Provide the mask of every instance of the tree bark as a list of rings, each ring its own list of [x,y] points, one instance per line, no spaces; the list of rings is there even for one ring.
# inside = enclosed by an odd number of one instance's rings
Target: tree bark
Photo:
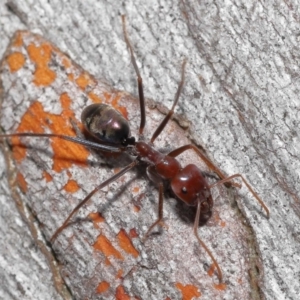
[[[26,30],[38,33],[57,47],[52,53],[67,53],[72,59],[71,64],[76,76],[87,71],[100,90],[120,97],[119,107],[126,108],[135,136],[139,120],[137,101],[127,93],[137,94],[136,79],[123,38],[120,14],[126,14],[128,31],[143,79],[148,112],[146,137],[150,137],[153,130],[172,103],[180,78],[181,64],[184,58],[188,58],[185,87],[176,110],[176,122],[171,124],[156,144],[158,148],[173,149],[191,141],[203,149],[210,158],[228,175],[239,173],[244,175],[270,209],[270,220],[266,219],[263,210],[244,186],[240,189],[216,189],[214,193],[215,203],[214,213],[207,225],[199,228],[199,234],[214,254],[222,269],[226,288],[218,285],[216,274],[209,278],[210,259],[197,243],[192,233],[193,213],[167,193],[163,212],[168,229],[157,230],[162,234],[152,236],[143,244],[142,237],[156,218],[158,198],[156,186],[150,184],[143,170],[132,171],[95,197],[79,213],[81,219],[66,230],[53,245],[47,244],[54,231],[63,221],[71,210],[87,193],[130,161],[127,157],[111,158],[90,154],[88,167],[81,161],[53,172],[53,150],[46,141],[30,142],[30,152],[24,162],[16,164],[11,158],[12,150],[5,145],[1,163],[1,280],[0,297],[7,299],[69,299],[120,299],[125,296],[142,299],[186,299],[188,292],[194,292],[194,299],[296,299],[299,294],[300,258],[299,140],[298,53],[298,28],[299,8],[294,4],[276,1],[266,4],[253,1],[236,2],[152,1],[126,1],[125,6],[115,1],[102,3],[75,1],[69,3],[36,1],[33,6],[30,1],[7,1],[1,4],[0,56],[4,58],[2,63],[1,126],[6,132],[16,130],[23,115],[34,101],[42,103],[48,118],[63,111],[58,103],[63,92],[69,91],[69,98],[79,104],[72,108],[77,120],[88,98],[87,92],[62,80],[50,89],[34,91],[29,87],[36,65],[3,79],[7,54],[6,50],[16,30]],[[83,222],[90,213],[100,211],[104,221]],[[193,163],[205,168],[197,158],[188,152],[181,164]],[[77,192],[71,193],[65,189],[70,177],[80,186]],[[16,175],[19,182],[23,174],[29,191],[22,191],[15,185]],[[52,57],[50,69],[59,66],[59,59]],[[105,252],[103,244],[111,245],[116,252]],[[122,248],[124,239],[126,245],[132,244],[131,253]],[[45,181],[44,170],[52,176],[52,182]]]

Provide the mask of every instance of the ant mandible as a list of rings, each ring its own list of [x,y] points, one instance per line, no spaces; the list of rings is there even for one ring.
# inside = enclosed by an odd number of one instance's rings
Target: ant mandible
[[[58,138],[83,145],[87,147],[107,152],[118,153],[126,152],[135,158],[133,161],[119,172],[99,185],[92,191],[74,208],[65,221],[55,232],[50,240],[52,244],[57,237],[68,225],[70,220],[87,201],[97,192],[110,184],[142,162],[147,163],[147,174],[150,180],[157,184],[159,191],[158,218],[149,228],[144,237],[145,240],[156,225],[163,226],[163,204],[164,182],[168,181],[175,196],[190,206],[197,206],[193,229],[194,234],[200,244],[205,250],[212,260],[217,269],[218,277],[220,284],[222,281],[222,272],[216,260],[211,252],[198,235],[198,229],[199,221],[205,221],[211,217],[213,205],[213,201],[210,190],[218,185],[227,183],[239,177],[266,212],[267,217],[269,217],[269,211],[264,203],[241,174],[237,174],[227,177],[193,144],[189,144],[178,148],[165,155],[153,148],[153,143],[163,130],[173,115],[183,87],[184,83],[186,60],[182,64],[181,80],[177,90],[172,108],[164,118],[153,134],[148,144],[143,139],[143,133],[146,122],[145,105],[142,78],[138,69],[133,50],[127,34],[125,23],[125,16],[122,16],[123,31],[126,44],[129,49],[132,63],[137,77],[141,118],[139,129],[139,141],[130,135],[130,130],[128,122],[120,113],[110,106],[105,104],[93,104],[85,108],[82,113],[81,119],[86,131],[94,137],[99,143],[80,138],[54,134],[17,133],[11,134],[1,134],[0,138],[11,137],[51,137]],[[205,180],[206,173],[201,171],[196,165],[192,164],[182,167],[175,158],[187,150],[194,150],[201,159],[206,163],[210,170],[218,175],[221,180],[211,185]]]

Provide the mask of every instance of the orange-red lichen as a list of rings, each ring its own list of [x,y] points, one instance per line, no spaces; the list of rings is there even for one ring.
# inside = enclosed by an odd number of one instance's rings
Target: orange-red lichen
[[[133,191],[133,193],[138,193],[140,190],[141,189],[137,186],[136,186],[132,189]]]
[[[69,58],[65,57],[63,57],[62,62],[63,66],[66,68],[70,68],[72,64]]]
[[[7,62],[10,69],[10,73],[11,71],[12,73],[17,71],[23,67],[25,63],[25,58],[23,54],[19,52],[15,52],[11,54],[7,57]]]
[[[80,187],[79,187],[78,183],[74,180],[68,180],[68,181],[64,187],[63,187],[65,191],[69,192],[70,193],[74,193],[79,190]]]
[[[224,221],[220,221],[221,228],[222,226],[224,228],[226,226],[226,222]]]
[[[134,212],[139,212],[141,208],[140,206],[136,205],[134,205],[133,208]]]
[[[81,90],[85,90],[89,85],[95,85],[95,82],[88,73],[85,72],[81,74],[75,79],[75,82]]]
[[[133,229],[130,229],[129,234],[130,238],[137,238],[138,236],[137,232],[135,228],[131,228]]]
[[[190,300],[194,297],[200,297],[201,295],[201,294],[196,286],[188,284],[186,285],[184,285],[178,282],[177,284],[176,282],[176,287],[182,294],[182,299],[185,300]]]
[[[111,243],[104,235],[99,235],[97,238],[97,239],[93,246],[95,250],[101,251],[106,257],[108,257],[112,256],[118,259],[123,260],[124,260],[123,256],[122,255]]]
[[[103,281],[99,283],[96,289],[96,292],[99,293],[103,293],[107,291],[110,287],[110,284],[108,282],[104,281]]]
[[[123,275],[123,270],[121,269],[119,269],[116,275],[116,279],[121,279]]]
[[[121,229],[117,236],[120,247],[127,253],[131,255],[136,258],[138,257],[139,253],[134,246],[130,238],[127,234],[125,230],[123,229]]]
[[[207,273],[211,278],[213,276],[215,268],[215,264],[211,264],[210,268],[208,269]]]
[[[21,47],[23,45],[23,41],[22,34],[24,34],[20,31],[18,32],[17,32],[13,41],[13,44],[11,44],[15,47]]]
[[[44,171],[43,172],[43,176],[45,179],[47,183],[53,180],[53,178],[48,172]]]
[[[16,131],[19,132],[25,132],[44,133],[46,127],[54,134],[61,134],[71,136],[76,136],[72,128],[68,123],[69,118],[74,118],[74,112],[70,109],[71,101],[67,93],[63,93],[60,97],[60,101],[63,108],[61,115],[56,115],[45,112],[41,103],[35,102],[30,106],[22,118],[19,126]],[[56,138],[51,138],[51,144],[54,152],[53,163],[53,170],[60,173],[62,170],[67,169],[73,164],[84,166],[86,166],[86,161],[89,154],[88,150],[84,146],[66,141]],[[13,151],[14,157],[18,162],[25,158],[26,152],[26,147],[14,147]],[[12,138],[13,145],[20,145],[20,142],[19,138]]]
[[[34,73],[34,76],[33,83],[38,86],[47,86],[51,84],[56,78],[56,73],[52,70],[50,69],[48,65],[51,59],[51,55],[53,49],[51,45],[47,43],[45,43],[40,46],[37,46],[33,44],[30,44],[27,48],[28,53],[31,60],[35,63],[36,67],[36,69]]]
[[[116,290],[115,299],[118,300],[130,300],[131,298],[126,292],[123,286],[121,285],[119,285]]]
[[[88,95],[91,100],[95,103],[102,103],[103,101],[100,97],[92,92],[91,91]]]
[[[91,213],[90,212],[89,217],[93,222],[94,227],[98,229],[99,227],[99,225],[97,224],[104,222],[105,220],[100,213],[96,212],[95,213]]]
[[[114,97],[112,98],[111,105],[116,109],[128,120],[128,112],[126,108],[127,107],[121,106],[119,104],[119,99],[120,101],[122,94],[120,93],[118,93],[113,95]]]
[[[213,285],[215,289],[220,290],[218,291],[222,291],[225,290],[227,286],[226,285],[225,283],[221,283],[219,284],[215,284]]]

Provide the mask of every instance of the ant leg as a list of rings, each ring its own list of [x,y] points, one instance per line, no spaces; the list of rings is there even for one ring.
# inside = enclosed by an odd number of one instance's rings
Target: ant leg
[[[83,139],[85,138],[83,133],[79,128],[74,118],[70,117],[69,120],[70,123],[76,135],[76,137],[80,137],[79,138]]]
[[[140,121],[139,134],[140,138],[143,134],[143,131],[145,126],[146,120],[145,106],[145,102],[143,90],[143,85],[142,78],[139,71],[135,58],[133,48],[128,37],[128,36],[126,28],[126,22],[125,15],[122,15],[122,18],[123,32],[126,44],[130,51],[131,59],[137,77],[138,87],[139,96],[140,108],[141,119]]]
[[[198,156],[204,161],[206,165],[222,179],[226,178],[226,177],[220,169],[212,163],[210,159],[205,156],[196,146],[192,144],[187,144],[189,145],[185,145],[174,150],[167,154],[168,156],[172,157],[176,157],[186,151],[191,149],[195,151]]]
[[[50,240],[51,243],[53,243],[59,234],[67,227],[69,222],[73,215],[77,213],[80,208],[85,204],[86,204],[89,199],[97,192],[103,188],[116,180],[138,164],[138,163],[137,159],[130,164],[124,168],[119,172],[110,178],[103,182],[87,195],[71,212],[68,217],[61,226],[57,229],[53,235]]]
[[[178,87],[174,100],[173,105],[171,109],[162,121],[158,127],[155,131],[150,141],[150,143],[154,143],[155,140],[163,130],[168,122],[171,118],[174,113],[175,106],[177,105],[179,98],[180,94],[181,94],[184,83],[185,77],[185,68],[187,60],[185,58],[182,65],[181,80]]]
[[[200,244],[211,258],[215,267],[217,268],[219,283],[222,283],[222,273],[220,268],[216,260],[211,252],[205,244],[200,238],[198,234],[198,226],[200,218],[201,206],[201,202],[202,201],[198,200],[197,209],[196,215],[193,228],[194,233],[197,239]]]
[[[38,137],[53,138],[57,138],[82,145],[91,148],[112,153],[120,153],[126,150],[125,149],[124,147],[120,147],[102,144],[90,141],[77,137],[67,136],[59,134],[36,133],[12,133],[10,134],[0,134],[0,139],[4,138],[13,137]]]
[[[250,185],[241,174],[234,174],[215,183],[209,186],[210,189],[220,184],[224,183],[229,182],[233,179],[238,177],[242,179],[243,182],[247,187],[252,194],[260,204],[265,211],[268,219],[269,217],[269,210],[265,204],[255,191],[253,189]]]
[[[154,166],[151,166],[147,167],[147,174],[150,180],[156,184],[158,185],[159,190],[159,194],[158,213],[158,219],[150,226],[145,235],[143,239],[143,242],[147,239],[150,233],[156,225],[163,226],[167,227],[166,226],[163,221],[163,202],[164,198],[163,197],[163,193],[164,189],[163,182],[159,176],[157,174]]]
[[[156,225],[165,226],[162,220],[163,218],[163,184],[161,181],[159,184],[159,197],[158,214],[158,218],[149,228],[144,236],[142,241],[145,242],[145,241],[148,237],[150,233]]]

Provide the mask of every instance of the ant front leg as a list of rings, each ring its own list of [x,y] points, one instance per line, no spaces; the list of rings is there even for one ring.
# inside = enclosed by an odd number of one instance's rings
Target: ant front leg
[[[215,183],[209,186],[210,189],[220,184],[222,184],[230,181],[235,178],[241,178],[243,182],[246,186],[248,189],[260,204],[265,211],[266,213],[267,218],[269,218],[270,212],[269,214],[269,210],[265,204],[255,191],[253,189],[251,186],[241,174],[234,174]]]
[[[198,234],[198,226],[200,218],[201,212],[201,205],[202,203],[199,199],[197,205],[197,210],[193,228],[194,234],[202,248],[205,250],[212,260],[214,265],[217,269],[219,282],[221,285],[223,278],[222,273],[218,263],[212,253],[206,245],[200,238]]]
[[[196,146],[192,144],[187,144],[189,145],[185,145],[174,150],[167,154],[168,156],[172,157],[176,157],[188,150],[194,150],[198,156],[202,159],[209,168],[211,170],[214,172],[218,175],[220,179],[225,179],[226,177],[220,169],[211,162]]]
[[[159,194],[158,213],[158,218],[149,228],[144,236],[142,241],[145,242],[148,237],[150,233],[156,225],[162,226],[166,227],[166,226],[163,221],[163,207],[164,195],[163,197],[164,188],[162,180],[160,180],[160,179],[156,174],[153,166],[149,166],[147,169],[147,173],[150,180],[157,184],[159,188]]]

